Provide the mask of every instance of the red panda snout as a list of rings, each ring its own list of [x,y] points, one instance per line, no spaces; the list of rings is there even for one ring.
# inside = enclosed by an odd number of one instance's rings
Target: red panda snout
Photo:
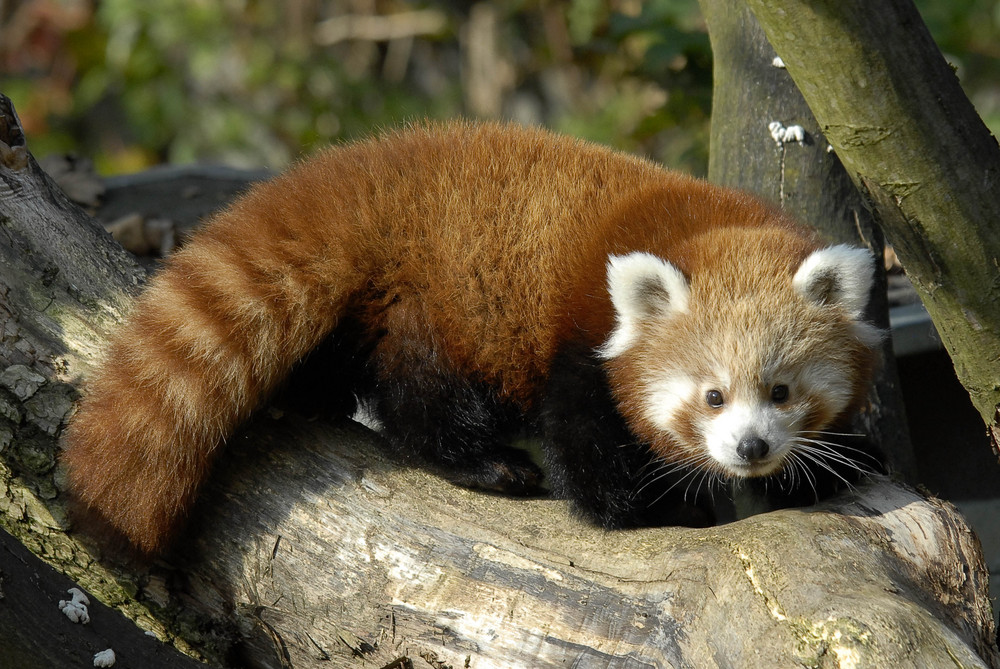
[[[770,448],[767,442],[758,437],[746,437],[740,441],[737,447],[737,454],[746,461],[751,462],[762,460],[767,454]]]
[[[701,425],[706,449],[716,464],[730,476],[739,477],[765,476],[781,469],[794,446],[794,437],[800,432],[807,414],[801,407],[793,407],[787,410],[764,402],[734,402],[729,405],[722,405],[714,409],[713,413],[703,414]]]

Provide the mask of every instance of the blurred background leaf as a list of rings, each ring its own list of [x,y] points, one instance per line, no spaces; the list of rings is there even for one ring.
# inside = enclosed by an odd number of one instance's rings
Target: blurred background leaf
[[[93,158],[102,173],[132,172],[161,162],[203,162],[278,169],[318,146],[426,117],[506,118],[544,125],[632,151],[699,175],[706,173],[711,92],[711,52],[696,0],[496,0],[492,2],[409,2],[402,0],[97,0],[26,0],[0,3],[0,89],[14,100],[36,155],[70,151]],[[918,5],[991,129],[1000,130],[1000,2],[993,0],[919,0]]]

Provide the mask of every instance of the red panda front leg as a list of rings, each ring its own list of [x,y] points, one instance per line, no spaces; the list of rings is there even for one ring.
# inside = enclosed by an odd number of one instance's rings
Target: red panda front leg
[[[677,475],[666,470],[656,456],[629,431],[614,402],[604,368],[593,349],[571,343],[558,353],[552,364],[541,408],[541,421],[546,459],[552,489],[556,496],[570,499],[576,512],[608,529],[639,526],[680,525],[701,527],[713,524],[714,518],[710,510],[697,506],[694,496],[688,499],[683,485],[677,485]]]
[[[400,365],[397,360],[392,372],[381,371],[376,382],[375,412],[383,424],[383,434],[393,448],[405,457],[413,456],[457,485],[512,494],[537,494],[541,489],[542,473],[525,451],[508,446],[510,439],[523,423],[523,417],[516,407],[502,401],[488,385],[472,381],[450,372],[439,369],[427,360],[440,360],[439,355],[407,355],[408,364]]]

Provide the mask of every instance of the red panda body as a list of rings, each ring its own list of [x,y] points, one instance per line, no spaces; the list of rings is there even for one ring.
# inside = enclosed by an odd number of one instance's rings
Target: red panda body
[[[865,396],[877,332],[860,320],[871,281],[871,261],[860,250],[822,247],[812,234],[751,196],[667,171],[646,161],[545,132],[500,125],[454,125],[420,127],[329,150],[254,190],[205,226],[155,277],[114,339],[67,434],[68,483],[81,515],[96,519],[146,554],[162,551],[187,513],[223,439],[286,377],[294,365],[331,335],[343,339],[359,369],[329,369],[331,391],[369,396],[391,444],[449,472],[456,483],[505,490],[532,490],[541,478],[536,466],[502,439],[524,421],[542,431],[554,490],[572,498],[578,508],[608,527],[649,521],[638,472],[654,457],[729,476],[763,476],[788,467],[799,444],[842,420]]]

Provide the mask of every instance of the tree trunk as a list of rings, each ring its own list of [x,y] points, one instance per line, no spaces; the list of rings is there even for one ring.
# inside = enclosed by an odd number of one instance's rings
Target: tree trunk
[[[19,668],[66,666],[109,646],[97,647],[117,638],[127,655],[150,641],[113,611],[94,616],[92,626],[73,626],[57,607],[59,598],[68,599],[66,583],[32,560],[32,553],[84,586],[100,593],[102,599],[168,641],[174,638],[166,626],[150,614],[147,606],[128,595],[139,587],[140,576],[96,563],[93,552],[65,533],[68,525],[58,466],[58,436],[74,405],[81,382],[101,351],[106,332],[121,318],[128,295],[144,280],[145,272],[93,219],[66,198],[28,152],[21,128],[9,99],[0,94],[0,527],[7,532],[0,540],[0,659],[17,659]],[[185,666],[176,650],[147,652],[133,666],[158,667]],[[31,551],[22,552],[11,546],[15,539]],[[122,639],[125,629],[132,629],[136,638]]]
[[[197,508],[179,551],[141,571],[102,562],[99,549],[65,532],[54,443],[30,405],[45,389],[75,387],[93,357],[119,297],[140,274],[94,225],[66,206],[28,158],[0,164],[5,190],[0,199],[0,253],[18,263],[14,248],[50,273],[4,262],[0,269],[4,333],[16,322],[19,334],[6,336],[0,360],[7,406],[0,423],[10,436],[0,454],[4,527],[36,554],[116,608],[161,639],[214,663],[250,667],[453,667],[832,666],[845,661],[867,666],[937,666],[949,661],[972,667],[1000,667],[986,588],[986,570],[976,538],[953,508],[886,481],[877,481],[821,507],[777,512],[705,530],[666,528],[607,533],[569,517],[565,501],[511,499],[460,489],[385,456],[374,434],[352,423],[335,424],[274,410],[264,410],[233,438]],[[32,610],[5,583],[19,574],[10,551],[0,550],[1,613]],[[21,632],[37,647],[64,636],[65,620],[23,619]],[[44,328],[51,314],[77,313],[75,328]],[[78,284],[63,280],[64,267],[94,287],[80,308]],[[75,245],[21,242],[77,234]],[[146,658],[120,653],[119,666],[148,666]],[[52,662],[21,650],[26,665],[51,666]],[[49,421],[57,433],[67,411],[55,411]],[[44,304],[25,298],[48,286]]]
[[[1000,148],[965,96],[951,67],[942,57],[910,0],[890,0],[875,4],[858,0],[747,0],[750,6],[818,121],[823,135],[836,151],[851,177],[875,206],[880,220],[955,364],[956,372],[990,431],[994,450],[1000,455],[1000,235],[996,222],[1000,219]]]
[[[884,244],[882,234],[836,155],[831,153],[808,106],[783,67],[774,63],[775,53],[743,0],[701,0],[700,6],[708,24],[714,62],[714,81],[709,178],[714,182],[755,192],[776,203],[800,220],[814,226],[832,243],[866,244],[877,259],[883,258]],[[869,435],[883,449],[891,469],[907,480],[916,480],[916,465],[909,438],[891,341],[887,338],[881,352],[879,375],[872,390],[869,411],[862,415],[859,430]],[[867,316],[882,329],[889,329],[885,273],[880,263]],[[800,142],[787,135],[787,128],[801,127],[804,133]]]

